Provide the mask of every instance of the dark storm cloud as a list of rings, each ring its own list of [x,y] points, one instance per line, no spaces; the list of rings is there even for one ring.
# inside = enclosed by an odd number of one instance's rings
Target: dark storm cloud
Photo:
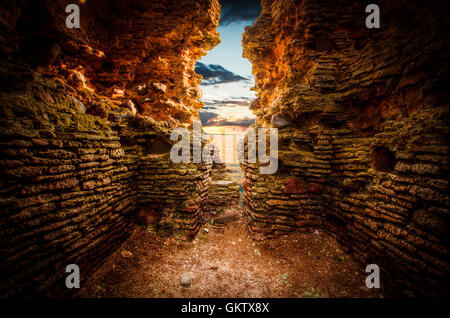
[[[208,65],[198,62],[197,61],[195,72],[203,76],[202,85],[212,85],[216,84],[233,82],[242,81],[248,81],[249,79],[241,76],[230,71],[226,69],[220,65],[214,64],[208,64]]]
[[[225,25],[235,22],[243,22],[252,21],[256,19],[259,15],[261,10],[260,0],[220,0],[222,7],[221,19],[220,24]]]

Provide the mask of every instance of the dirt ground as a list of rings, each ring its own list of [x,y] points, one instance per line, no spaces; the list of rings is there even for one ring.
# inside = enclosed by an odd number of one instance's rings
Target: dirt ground
[[[203,227],[192,242],[179,241],[172,238],[162,238],[146,232],[141,228],[137,228],[129,239],[81,286],[79,297],[277,297],[382,297],[379,290],[366,289],[364,266],[357,263],[339,248],[339,244],[332,238],[318,231],[314,234],[294,233],[273,239],[257,241],[250,238],[244,219],[242,218],[224,228],[216,228],[208,224]]]

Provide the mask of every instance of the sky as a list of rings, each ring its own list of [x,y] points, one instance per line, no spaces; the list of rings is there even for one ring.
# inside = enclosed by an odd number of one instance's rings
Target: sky
[[[246,26],[253,24],[253,21],[240,21],[225,25],[219,25],[217,30],[220,33],[221,43],[210,51],[199,61],[205,64],[219,64],[225,68],[237,74],[251,75],[251,63],[246,59],[242,57],[242,46],[241,42],[243,33]]]
[[[259,0],[219,0],[222,6],[222,11],[220,24],[217,30],[220,34],[221,43],[210,51],[201,59],[197,63],[196,72],[203,76],[203,81],[201,87],[203,94],[202,100],[206,106],[200,110],[200,118],[204,126],[231,126],[246,127],[253,123],[254,116],[249,109],[250,103],[255,97],[254,92],[249,90],[254,84],[254,80],[251,74],[251,63],[246,59],[242,57],[242,34],[247,26],[253,24],[254,20],[259,16],[260,10]]]

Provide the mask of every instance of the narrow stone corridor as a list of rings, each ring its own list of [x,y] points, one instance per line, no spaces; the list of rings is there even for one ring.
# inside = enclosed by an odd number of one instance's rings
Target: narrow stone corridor
[[[226,54],[215,62],[201,60],[227,40],[223,19],[232,0],[115,0],[79,1],[80,29],[67,27],[69,0],[0,1],[0,298],[96,297],[448,297],[450,273],[449,252],[450,197],[448,62],[448,0],[379,1],[381,28],[367,27],[367,5],[361,1],[331,0],[260,0],[254,22],[241,30],[234,50],[251,65],[251,75],[225,64],[235,55]],[[238,163],[218,162],[212,141],[215,134],[225,141],[219,150],[240,159]],[[369,263],[379,270],[381,290],[367,290],[365,282]],[[240,90],[217,88],[217,96],[210,93],[218,84],[240,86]]]
[[[267,240],[255,240],[249,234],[246,227],[245,217],[240,215],[239,219],[222,227],[215,226],[209,223],[204,226],[193,241],[184,241],[156,236],[140,228],[136,228],[131,236],[81,287],[78,297],[266,297],[382,297],[382,290],[368,289],[365,285],[366,274],[362,265],[355,262],[351,256],[343,251],[338,243],[331,237],[319,231],[307,234],[293,233]]]

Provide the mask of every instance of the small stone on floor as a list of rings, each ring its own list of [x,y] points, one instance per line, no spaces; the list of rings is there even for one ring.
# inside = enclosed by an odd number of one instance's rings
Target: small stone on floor
[[[122,250],[121,252],[121,256],[125,258],[129,258],[133,255],[132,252],[131,252],[127,250]]]
[[[180,284],[185,287],[189,286],[191,284],[192,280],[189,274],[183,274],[180,281]]]

